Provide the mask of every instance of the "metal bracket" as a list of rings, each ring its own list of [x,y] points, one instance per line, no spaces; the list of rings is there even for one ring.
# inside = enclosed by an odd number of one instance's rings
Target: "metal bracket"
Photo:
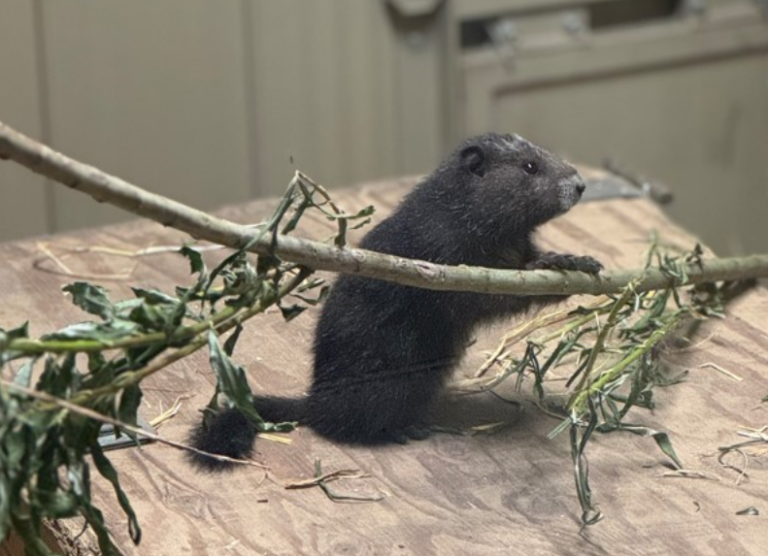
[[[670,204],[674,198],[673,194],[669,188],[664,184],[656,180],[649,179],[644,176],[629,171],[614,161],[609,159],[604,164],[604,168],[622,180],[625,185],[620,191],[616,189],[616,196],[644,196],[648,197],[655,202],[661,205]],[[630,193],[627,188],[634,190],[634,194]]]
[[[100,429],[98,441],[100,446],[105,450],[116,449],[126,447],[135,447],[138,443],[142,444],[151,441],[144,436],[140,436],[136,439],[132,438],[123,432],[118,436],[113,425],[105,424]],[[143,430],[151,433],[155,432],[152,426],[146,420],[139,416],[137,420],[138,426]]]
[[[514,60],[516,48],[516,43],[520,37],[520,32],[518,27],[510,17],[495,20],[486,26],[486,30],[497,53],[506,65],[511,65]]]
[[[401,16],[409,18],[422,17],[431,15],[435,13],[445,0],[386,0]]]

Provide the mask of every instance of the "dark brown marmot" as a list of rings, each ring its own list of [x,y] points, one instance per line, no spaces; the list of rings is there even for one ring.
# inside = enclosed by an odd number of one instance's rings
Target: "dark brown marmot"
[[[450,372],[462,356],[474,330],[481,323],[517,314],[533,306],[561,301],[565,296],[514,296],[426,290],[352,275],[340,275],[322,309],[314,339],[314,373],[307,398],[256,397],[256,410],[267,422],[297,421],[326,437],[340,442],[374,444],[425,436],[424,419]],[[509,269],[564,269],[598,273],[602,265],[592,258],[540,252],[531,239],[536,227],[569,210],[580,198],[586,187],[574,168],[556,156],[518,136],[489,133],[466,140],[437,169],[404,198],[397,210],[366,234],[359,246],[372,251],[448,265],[469,265]],[[197,449],[236,458],[250,455],[257,428],[235,409],[227,409],[194,431],[190,440]],[[205,470],[219,470],[229,465],[208,457],[193,455],[194,464]]]

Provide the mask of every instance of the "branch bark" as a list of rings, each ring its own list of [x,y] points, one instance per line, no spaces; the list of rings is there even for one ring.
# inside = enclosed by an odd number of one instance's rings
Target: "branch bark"
[[[255,253],[264,254],[272,252],[282,258],[314,269],[353,274],[426,289],[464,291],[494,294],[540,295],[549,294],[599,294],[616,293],[632,281],[636,282],[637,292],[683,284],[677,280],[657,270],[632,270],[594,277],[579,272],[502,270],[477,267],[453,267],[416,260],[411,260],[354,248],[338,248],[322,243],[279,235],[273,249],[270,237],[263,237],[248,249]],[[41,175],[94,198],[98,202],[106,202],[134,214],[187,233],[193,237],[237,249],[251,242],[259,233],[253,229],[221,219],[168,198],[147,191],[89,165],[74,160],[22,134],[0,121],[0,158],[11,160]],[[705,261],[703,267],[691,266],[687,269],[688,283],[768,277],[768,254],[736,258],[724,258]]]

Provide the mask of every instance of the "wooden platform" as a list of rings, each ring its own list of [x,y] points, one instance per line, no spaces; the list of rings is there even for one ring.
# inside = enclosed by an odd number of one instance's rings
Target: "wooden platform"
[[[665,459],[652,440],[626,435],[598,436],[588,453],[593,490],[606,519],[582,533],[567,437],[545,438],[557,422],[526,402],[518,409],[487,396],[464,398],[450,408],[451,419],[473,424],[502,419],[511,424],[493,435],[462,436],[437,434],[425,441],[374,449],[334,445],[303,429],[291,434],[291,445],[259,440],[257,459],[269,467],[269,476],[252,466],[221,477],[193,473],[178,450],[159,444],[109,453],[143,526],[143,542],[136,548],[129,542],[125,520],[109,488],[100,482],[96,492],[114,535],[126,554],[147,555],[457,555],[662,555],[763,556],[768,548],[768,458],[749,457],[748,476],[737,486],[738,473],[722,467],[713,456],[719,446],[739,442],[738,429],[768,425],[768,405],[759,403],[768,390],[768,291],[754,290],[731,305],[727,320],[709,323],[699,331],[699,346],[665,356],[672,365],[691,371],[685,383],[657,391],[657,410],[635,412],[635,421],[668,431],[686,468],[703,472],[709,479],[666,477]],[[695,240],[669,222],[651,201],[618,199],[584,203],[541,230],[541,243],[548,248],[596,256],[610,269],[639,266],[651,230],[658,230],[665,241],[691,246]],[[300,393],[306,387],[311,365],[309,347],[317,311],[312,310],[286,325],[277,311],[252,320],[243,334],[235,357],[247,366],[254,388],[281,394]],[[0,325],[7,328],[29,319],[35,336],[83,317],[59,291],[72,278],[33,269],[33,262],[43,256],[35,240],[2,245]],[[182,442],[213,390],[214,380],[202,351],[145,382],[143,416],[150,420],[181,397],[182,411],[158,430],[165,437]],[[97,254],[66,260],[75,271],[110,274],[134,268],[128,280],[103,282],[115,296],[129,296],[128,285],[167,288],[188,282],[188,265],[173,253],[132,260]],[[45,239],[51,248],[100,245],[124,250],[182,242],[183,235],[150,223],[135,223]],[[286,491],[280,483],[311,477],[318,458],[325,471],[358,470],[369,476],[331,483],[338,492],[383,496],[383,501],[335,503],[318,488]],[[378,207],[376,218],[383,218],[413,182],[407,180],[370,185],[338,194],[339,203],[350,210],[371,203]],[[55,526],[71,554],[90,554],[95,541],[74,522]],[[256,222],[270,211],[271,203],[257,202],[221,211],[222,215],[241,222]],[[504,326],[478,333],[478,341],[459,372],[472,372]],[[328,222],[316,216],[305,227],[305,232],[320,239],[327,234]],[[710,361],[739,375],[741,382],[701,365]],[[753,505],[760,516],[738,516],[737,512]],[[739,456],[727,462],[744,465]]]

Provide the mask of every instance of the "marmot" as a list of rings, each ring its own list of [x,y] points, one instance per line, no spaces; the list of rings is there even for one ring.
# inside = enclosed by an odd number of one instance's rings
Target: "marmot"
[[[426,436],[424,418],[451,371],[463,355],[475,328],[482,323],[522,312],[531,306],[557,302],[566,296],[515,296],[427,290],[353,275],[340,275],[322,308],[314,339],[314,371],[308,397],[297,399],[256,396],[256,410],[267,422],[297,421],[327,438],[344,443],[375,444]],[[531,238],[536,227],[569,210],[580,198],[586,186],[573,167],[546,150],[518,136],[490,133],[467,139],[404,198],[398,208],[365,236],[359,246],[368,250],[447,265],[469,265],[508,269],[564,269],[598,273],[602,266],[591,257],[539,252]],[[252,452],[256,428],[235,409],[227,409],[193,431],[190,443],[200,450],[241,459]],[[191,459],[200,468],[214,471],[230,465],[195,453]]]

